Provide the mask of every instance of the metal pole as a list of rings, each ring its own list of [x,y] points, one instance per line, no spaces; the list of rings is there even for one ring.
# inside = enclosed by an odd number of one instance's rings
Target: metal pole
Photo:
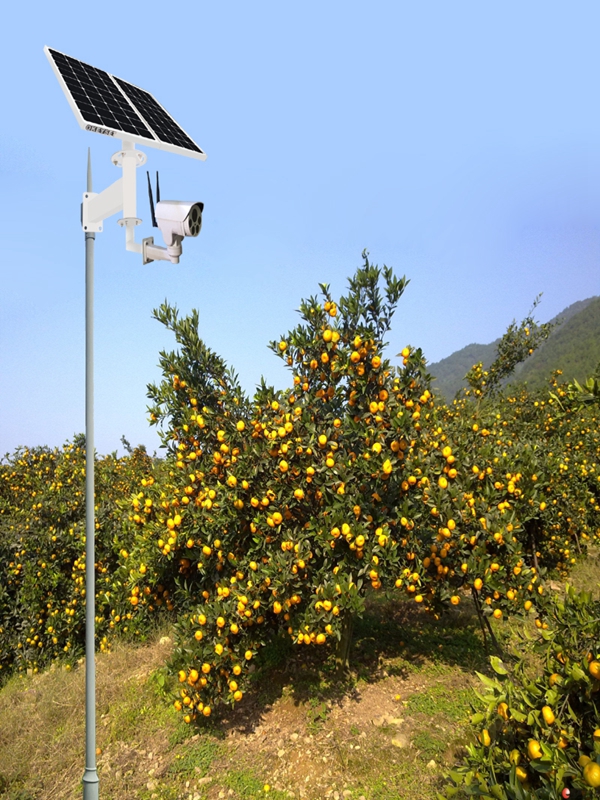
[[[86,337],[86,508],[86,712],[86,743],[85,770],[83,778],[83,800],[99,800],[99,780],[96,768],[96,746],[95,735],[96,721],[95,692],[95,512],[94,467],[93,388],[93,301],[94,249],[95,233],[85,231],[86,289],[86,306],[85,315]],[[92,184],[91,153],[88,147],[87,182],[87,192],[93,191]]]

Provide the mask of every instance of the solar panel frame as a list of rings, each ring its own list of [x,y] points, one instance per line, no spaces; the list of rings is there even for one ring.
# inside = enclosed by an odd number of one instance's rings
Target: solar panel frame
[[[45,45],[44,51],[81,129],[129,141],[205,161],[206,154],[156,99],[152,94],[107,72],[65,54]],[[120,82],[151,99],[163,116],[163,130],[156,131],[120,84]],[[170,128],[179,131],[178,136],[165,133],[165,120]],[[174,138],[188,145],[173,144]],[[113,108],[109,105],[107,98],[112,102]],[[90,74],[94,76],[94,80],[89,80]],[[89,85],[83,84],[86,78]],[[97,112],[102,109],[103,116]],[[123,126],[131,128],[126,130]]]

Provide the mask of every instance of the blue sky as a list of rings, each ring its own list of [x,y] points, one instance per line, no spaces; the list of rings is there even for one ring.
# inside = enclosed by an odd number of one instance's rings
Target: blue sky
[[[95,308],[95,427],[98,452],[122,451],[120,437],[158,450],[159,440],[147,422],[146,384],[159,379],[158,354],[175,343],[150,312],[166,298],[183,312],[199,309],[201,337],[235,368],[250,394],[261,377],[283,389],[289,376],[266,344],[296,325],[298,303],[326,281],[339,296],[368,248],[372,262],[390,266],[411,280],[398,308],[389,340],[390,356],[407,344],[421,347],[431,363],[472,342],[488,343],[528,312],[537,293],[544,292],[536,317],[543,323],[574,301],[600,294],[600,104],[598,100],[600,5],[590,2],[383,2],[232,2],[83,4],[57,1],[51,4],[10,3],[3,13],[4,40],[1,51],[0,206],[2,284],[0,294],[0,454],[22,445],[58,445],[84,429],[84,244],[79,219],[88,145],[92,151],[96,192],[119,177],[109,158],[119,143],[80,130],[42,50],[46,44],[150,90],[209,155],[205,163],[146,148],[149,170],[160,169],[162,197],[205,201],[203,229],[198,239],[186,240],[180,265],[157,262],[143,267],[140,256],[125,252],[123,234],[113,216],[96,239]],[[138,215],[145,220],[138,237],[151,235],[141,169],[138,174]]]

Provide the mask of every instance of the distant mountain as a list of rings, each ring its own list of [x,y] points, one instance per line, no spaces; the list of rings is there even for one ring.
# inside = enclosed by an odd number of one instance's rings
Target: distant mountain
[[[512,386],[527,383],[528,388],[535,389],[544,386],[553,369],[562,369],[565,381],[576,379],[581,382],[591,375],[600,360],[600,297],[595,296],[572,304],[550,321],[555,322],[560,321],[549,337],[528,360],[517,366],[514,373],[504,383]],[[467,386],[464,376],[473,365],[481,361],[486,370],[496,358],[500,338],[489,344],[471,344],[443,359],[427,366],[428,372],[435,377],[433,388],[435,392],[442,395],[446,401],[451,401],[460,389]]]

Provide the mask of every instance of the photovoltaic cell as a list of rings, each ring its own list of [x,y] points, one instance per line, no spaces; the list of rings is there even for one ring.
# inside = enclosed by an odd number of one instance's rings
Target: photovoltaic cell
[[[175,121],[150,93],[110,74],[46,46],[45,50],[81,127],[98,132],[131,140],[204,160],[206,155]]]
[[[49,50],[72,97],[84,120],[89,123],[151,139],[155,138],[147,126],[120,91],[108,73],[54,50]]]
[[[151,94],[119,78],[115,78],[116,81],[140,114],[146,121],[155,134],[161,141],[198,152],[203,152],[180,127]]]

